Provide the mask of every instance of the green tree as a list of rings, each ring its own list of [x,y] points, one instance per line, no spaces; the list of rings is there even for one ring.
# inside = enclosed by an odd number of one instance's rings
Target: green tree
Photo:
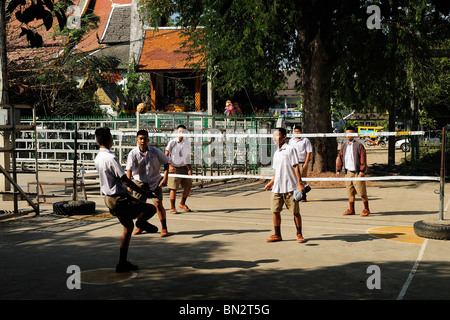
[[[371,107],[380,106],[389,110],[391,130],[394,126],[396,110],[401,103],[399,97],[409,96],[410,86],[401,53],[408,52],[412,62],[427,51],[428,34],[439,35],[431,29],[437,25],[444,25],[442,15],[436,14],[435,5],[429,1],[365,1],[361,0],[333,1],[221,0],[158,0],[152,1],[140,0],[150,18],[170,15],[175,12],[179,13],[178,25],[185,27],[196,50],[203,50],[207,55],[208,72],[214,77],[214,83],[220,90],[235,91],[245,86],[254,88],[262,92],[273,92],[283,82],[282,70],[296,70],[300,77],[304,117],[303,122],[304,132],[331,132],[330,100],[333,92],[335,99],[345,105]],[[337,147],[335,139],[315,138],[313,142],[313,154],[312,163],[314,172],[334,171]],[[378,5],[381,10],[381,29],[370,29],[368,25],[369,15],[366,9],[373,4]],[[203,26],[202,32],[192,32],[196,26]],[[418,48],[413,44],[422,44]]]
[[[67,117],[81,115],[98,115],[102,113],[95,95],[98,88],[110,81],[109,74],[116,74],[119,62],[116,58],[110,57],[99,58],[86,54],[79,54],[75,55],[61,55],[50,62],[37,58],[30,62],[11,69],[10,76],[10,99],[12,103],[24,103],[37,106],[37,113],[41,116],[62,116]]]
[[[9,17],[14,14],[21,24],[21,36],[26,36],[30,47],[38,47],[45,46],[42,40],[43,32],[53,32],[54,36],[61,39],[61,51],[56,58],[49,59],[38,55],[24,61],[11,61],[9,68],[9,99],[11,103],[25,103],[37,106],[38,116],[61,116],[94,115],[102,113],[99,107],[98,99],[95,98],[95,93],[99,87],[111,80],[111,75],[117,74],[118,59],[111,57],[98,58],[84,53],[75,53],[73,49],[82,38],[85,33],[98,27],[99,18],[93,14],[86,14],[79,18],[76,12],[66,17],[67,8],[74,3],[68,0],[58,1],[48,0],[44,1],[28,2],[20,0],[11,0],[7,8]],[[39,23],[33,27],[29,25],[34,19],[42,20],[43,30]],[[58,24],[52,25],[55,17]]]

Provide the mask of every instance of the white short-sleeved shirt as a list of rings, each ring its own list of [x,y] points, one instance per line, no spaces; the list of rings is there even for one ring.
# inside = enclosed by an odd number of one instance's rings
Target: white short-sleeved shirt
[[[180,141],[176,138],[171,140],[167,145],[165,150],[169,152],[170,156],[171,165],[175,167],[182,167],[191,164],[191,144],[188,140],[184,139]]]
[[[292,167],[299,164],[297,153],[295,149],[291,146],[285,143],[283,146],[276,151],[273,158],[273,162],[272,166],[275,170],[275,175],[274,184],[272,188],[272,193],[287,193],[296,190],[298,185],[297,177]]]
[[[147,182],[151,190],[153,190],[157,187],[159,182],[161,178],[160,169],[161,171],[161,165],[168,163],[169,159],[162,151],[154,147],[148,146],[147,151],[142,153],[138,147],[131,150],[127,157],[126,170],[131,170],[132,177],[136,180],[143,182]]]
[[[121,193],[126,192],[127,189],[120,179],[125,173],[118,160],[114,153],[108,149],[104,148],[100,148],[100,150],[96,157],[94,161],[97,172],[98,171],[99,175],[101,190],[105,195],[115,195]]]
[[[307,154],[312,152],[312,147],[311,143],[309,139],[304,137],[302,137],[298,140],[295,138],[290,139],[289,144],[295,148],[297,152],[299,160],[299,162],[305,162]]]

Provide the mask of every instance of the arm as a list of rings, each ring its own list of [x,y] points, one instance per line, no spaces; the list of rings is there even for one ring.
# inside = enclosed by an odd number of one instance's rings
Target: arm
[[[340,172],[342,168],[343,164],[343,148],[341,145],[341,148],[339,152],[337,163],[336,170],[336,177],[338,177],[340,176]]]
[[[363,145],[362,144],[359,151],[360,153],[360,170],[359,175],[360,177],[364,177],[365,176],[365,172],[367,169],[367,158],[366,151]]]
[[[265,189],[266,190],[271,190],[272,187],[274,183],[274,178],[276,177],[274,177],[266,184]]]
[[[175,169],[171,164],[169,160],[168,168],[168,172],[173,173],[177,172],[176,171]],[[170,151],[168,150],[169,146],[170,145],[168,145],[165,151],[165,155],[170,158]],[[164,169],[166,169],[165,166]]]
[[[169,163],[165,163],[167,164],[164,164],[164,175],[159,184],[160,187],[166,186],[167,184],[169,168]]]
[[[299,190],[303,193],[304,193],[304,189],[305,189],[302,183],[301,176],[300,167],[299,165],[295,165],[294,167],[293,165],[293,169],[296,176],[298,185],[297,188]]]
[[[132,174],[131,175],[131,170],[129,169],[127,170],[126,171],[126,177],[130,180],[131,180]],[[132,190],[130,187],[129,188],[127,184],[128,190],[130,193]]]
[[[126,174],[124,174],[120,179],[126,186],[135,191],[145,195],[150,198],[156,198],[156,195],[151,191],[146,191],[142,189],[138,186],[131,180],[128,178]]]
[[[304,165],[304,169],[305,171],[308,166],[310,160],[311,154],[311,152],[308,152],[305,159]]]
[[[306,138],[307,139],[306,152],[307,153],[304,164],[304,170],[306,169],[309,163],[311,157],[312,151],[312,146],[310,140]]]

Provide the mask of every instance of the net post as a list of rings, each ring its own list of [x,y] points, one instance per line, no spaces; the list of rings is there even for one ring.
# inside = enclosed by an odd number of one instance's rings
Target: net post
[[[446,137],[446,127],[442,127],[441,155],[441,159],[440,180],[440,195],[439,216],[439,220],[443,220],[444,218],[444,196],[445,176],[445,157]]]

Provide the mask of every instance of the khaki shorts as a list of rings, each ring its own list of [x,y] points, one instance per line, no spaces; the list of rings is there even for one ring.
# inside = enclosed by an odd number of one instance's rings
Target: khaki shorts
[[[367,194],[366,185],[365,181],[346,181],[346,187],[348,194],[348,196],[354,196],[357,194],[360,196],[364,196]],[[359,177],[359,174],[353,171],[347,171],[346,175],[344,176],[347,178]]]
[[[168,182],[168,188],[172,190],[178,190],[180,184],[183,189],[189,188],[192,188],[192,179],[190,178],[184,178],[170,177],[169,175]],[[174,167],[175,169],[175,174],[179,174],[188,175],[189,168],[188,170],[188,168],[184,166],[185,167]]]
[[[162,188],[158,186],[154,191],[154,192],[157,197],[158,198],[151,198],[151,200],[155,202],[162,201],[163,199],[163,195]],[[149,183],[145,183],[132,179],[133,182],[142,189],[146,191],[150,191],[150,188],[148,184]],[[133,190],[133,195],[135,198],[145,202],[148,198],[144,195],[140,193]]]
[[[292,213],[294,214],[298,214],[300,213],[299,204],[298,202],[294,202],[293,192],[283,193],[273,193],[272,191],[271,204],[271,209],[273,213],[277,212],[281,212],[283,207],[283,204],[286,204],[287,209]]]

